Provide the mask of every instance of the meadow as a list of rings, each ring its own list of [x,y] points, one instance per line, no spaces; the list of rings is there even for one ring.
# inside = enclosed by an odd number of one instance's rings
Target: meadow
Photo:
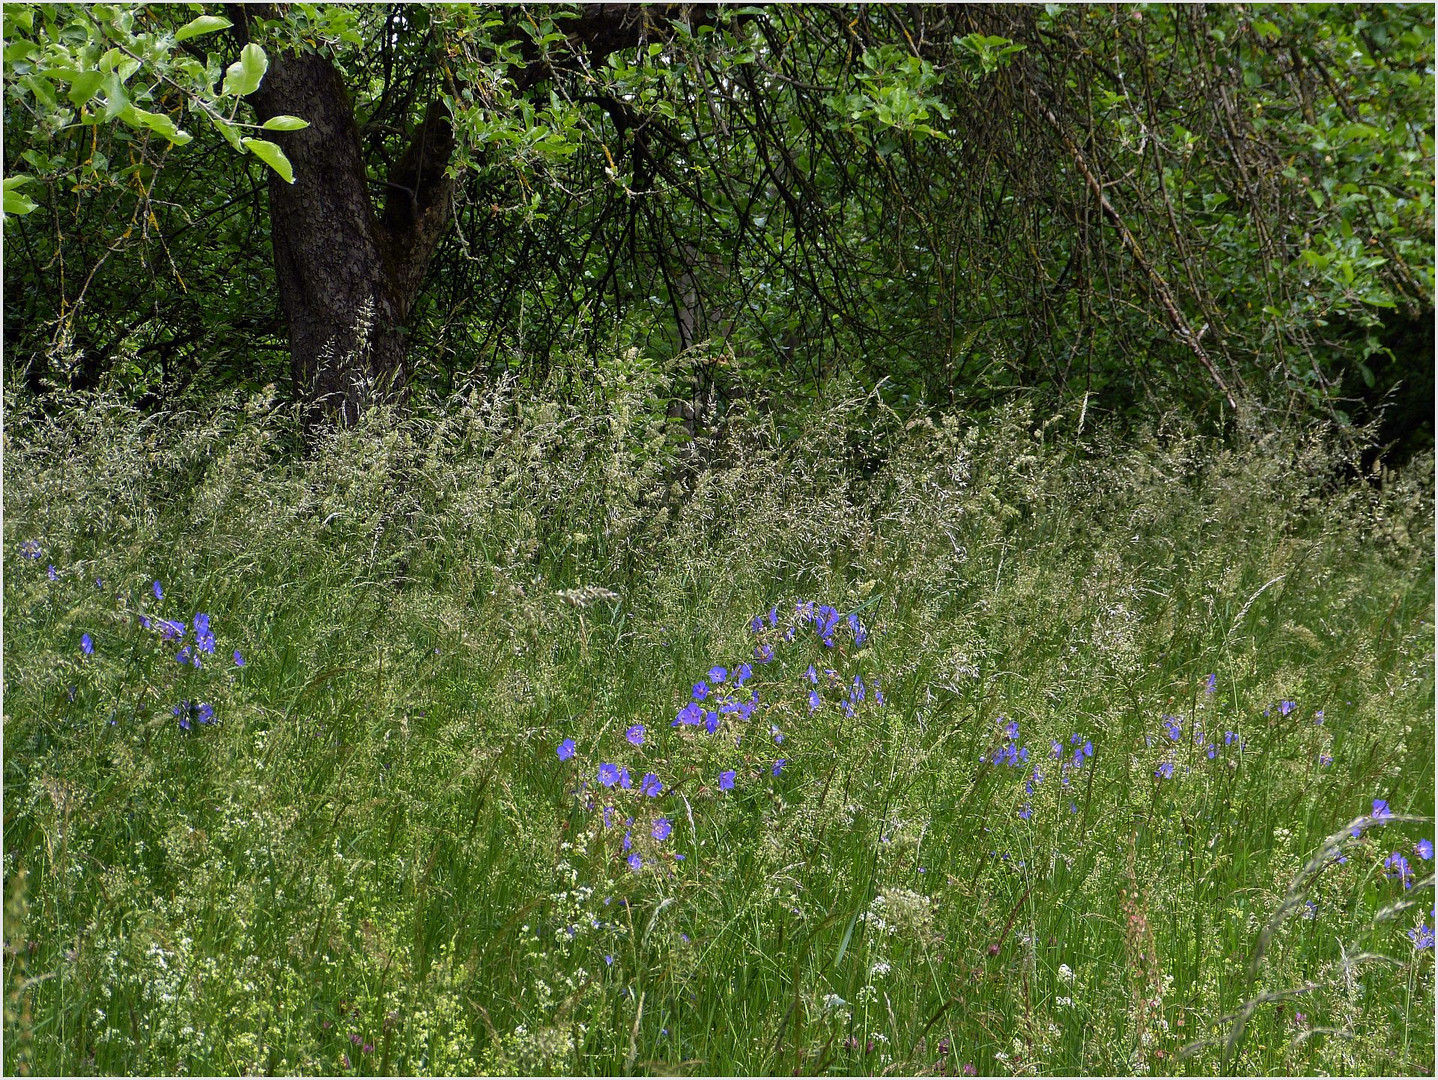
[[[304,448],[300,424],[271,393],[239,393],[158,416],[94,394],[41,414],[8,401],[4,440],[4,705],[5,1069],[6,1073],[702,1074],[1432,1074],[1434,1066],[1434,514],[1432,453],[1379,477],[1357,475],[1353,445],[1333,430],[1247,407],[1221,439],[1170,415],[1121,431],[1082,401],[1052,413],[1018,402],[979,416],[893,413],[873,394],[837,389],[800,415],[736,409],[690,436],[665,418],[658,381],[628,356],[540,397],[507,382],[398,417],[381,408]]]

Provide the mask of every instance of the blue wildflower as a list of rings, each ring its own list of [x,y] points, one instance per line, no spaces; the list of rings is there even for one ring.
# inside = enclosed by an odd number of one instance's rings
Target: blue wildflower
[[[735,687],[742,687],[747,680],[751,678],[753,674],[752,667],[746,662],[741,664],[735,672],[734,683]]]
[[[1324,710],[1318,710],[1315,715],[1314,722],[1316,726],[1322,726],[1325,718]]]
[[[719,790],[724,791],[732,790],[735,785],[735,780],[736,774],[734,770],[723,771],[719,776],[718,782]]]
[[[632,853],[626,861],[631,870],[636,872],[641,869],[643,862],[641,856],[637,853]]]
[[[632,847],[631,833],[626,830],[622,843],[622,851],[630,851]]]
[[[1414,849],[1419,858],[1426,861],[1432,859],[1434,854],[1434,846],[1432,841],[1427,839],[1420,839],[1416,844]]]
[[[1380,820],[1393,817],[1386,800],[1375,799],[1372,803],[1372,816]]]
[[[762,644],[755,647],[755,657],[758,662],[763,663],[768,663],[773,660],[774,654],[772,647],[766,644]]]
[[[716,665],[709,670],[708,675],[709,682],[716,686],[724,683],[727,677],[728,673],[724,667]]]
[[[782,769],[785,764],[787,759],[777,759],[771,769],[772,775],[776,777],[779,776]]]
[[[243,667],[247,665],[240,651],[236,649],[233,654],[234,662],[237,667]]]
[[[784,736],[777,726],[771,725],[771,734],[776,744],[782,744],[784,740]]]
[[[1174,769],[1173,762],[1162,762],[1155,771],[1155,776],[1161,778],[1172,778]]]
[[[49,581],[53,582],[58,579],[58,574],[54,565],[50,564],[47,573]]]
[[[152,591],[156,600],[163,600],[163,590],[160,582],[157,580],[152,583]]]
[[[1320,752],[1318,756],[1318,764],[1322,767],[1330,766],[1333,762],[1332,756],[1326,753]]]
[[[1409,930],[1408,935],[1413,942],[1416,950],[1433,949],[1435,942],[1434,930],[1428,927],[1424,922],[1417,927]]]
[[[1214,693],[1216,689],[1216,673],[1210,673],[1206,679],[1205,691],[1208,695]]]
[[[1063,750],[1062,744],[1056,740],[1052,740],[1051,745],[1052,756],[1056,761],[1062,756]]]
[[[1084,757],[1091,758],[1094,753],[1094,748],[1092,742],[1086,739],[1081,749]]]
[[[207,703],[202,703],[197,704],[196,711],[197,718],[200,724],[210,724],[214,722],[214,711],[212,706]]]
[[[626,731],[626,738],[632,745],[639,746],[644,744],[645,740],[646,728],[641,724],[637,724],[629,727]]]
[[[1392,852],[1385,861],[1384,866],[1390,871],[1386,876],[1399,878],[1406,889],[1412,887],[1413,875],[1411,867],[1405,856],[1398,852]]]
[[[704,723],[707,733],[712,734],[716,732],[719,726],[720,721],[717,713],[711,710],[705,713]]]
[[[817,690],[811,689],[808,696],[808,703],[811,711],[817,711],[821,705],[821,699]]]
[[[1026,803],[1020,807],[1018,814],[1019,817],[1024,820],[1030,820],[1032,811],[1030,804]]]
[[[572,738],[566,738],[557,746],[557,756],[562,761],[567,761],[575,757],[576,745]]]
[[[684,706],[677,714],[672,726],[678,726],[681,724],[696,725],[703,721],[703,711],[692,700]]]
[[[620,767],[619,772],[618,781],[621,787],[626,790],[632,788],[632,781],[629,772],[626,767]]]
[[[86,632],[81,639],[81,650],[84,655],[92,655],[94,650],[91,636]]]
[[[20,552],[23,557],[34,560],[38,560],[42,555],[42,550],[38,541],[31,539],[22,542],[20,546]]]
[[[608,763],[603,763],[598,767],[597,778],[599,783],[606,788],[614,786],[620,780],[620,774],[619,769],[616,765]]]
[[[660,817],[654,823],[651,832],[652,837],[656,840],[661,842],[667,840],[670,836],[672,832],[672,826],[670,820]]]
[[[708,686],[705,682],[701,681],[693,685],[692,690],[692,699],[697,702],[703,700],[707,697],[709,690]]]
[[[213,653],[215,649],[215,639],[210,630],[210,618],[208,614],[200,613],[194,617],[194,627],[196,638],[196,645],[199,650],[206,653]]]
[[[1281,715],[1286,716],[1296,707],[1295,702],[1285,700],[1280,702],[1278,707]]]
[[[646,773],[641,781],[640,790],[646,796],[652,798],[658,797],[663,792],[663,785],[657,776],[652,773]]]
[[[1166,735],[1173,741],[1178,741],[1181,736],[1181,732],[1182,728],[1181,723],[1177,718],[1170,716],[1163,717]]]
[[[179,726],[182,730],[191,731],[190,715],[190,704],[187,700],[176,705],[172,708],[172,712],[179,720]]]

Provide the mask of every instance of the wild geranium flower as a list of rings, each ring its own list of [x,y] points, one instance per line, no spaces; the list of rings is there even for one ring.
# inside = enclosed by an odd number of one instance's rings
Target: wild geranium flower
[[[202,724],[210,724],[214,722],[214,711],[212,706],[207,703],[201,703],[197,704],[196,711],[197,720]]]
[[[92,655],[94,650],[93,647],[93,642],[89,633],[84,633],[81,639],[81,650],[84,655]]]
[[[772,661],[774,657],[773,648],[767,644],[762,644],[755,647],[755,658],[760,663],[768,663]]]
[[[1386,800],[1375,799],[1372,803],[1372,816],[1381,820],[1393,817]]]
[[[1211,673],[1206,677],[1205,692],[1208,694],[1213,694],[1216,690],[1216,673]]]
[[[703,721],[703,712],[693,700],[684,706],[677,714],[675,720],[671,726],[677,726],[681,724],[696,725]]]
[[[152,592],[156,600],[162,600],[164,595],[162,586],[160,582],[157,580],[152,583]]]
[[[1281,715],[1286,716],[1296,707],[1296,704],[1292,701],[1285,700],[1280,702],[1278,707]]]
[[[636,872],[640,870],[643,864],[641,856],[637,853],[631,853],[626,861],[631,870]]]
[[[23,557],[34,560],[37,560],[42,557],[42,551],[41,546],[37,540],[32,539],[24,541],[20,544],[20,552]]]
[[[1434,930],[1423,923],[1417,927],[1409,930],[1408,935],[1413,942],[1416,950],[1433,949],[1435,942]]]
[[[1155,776],[1161,778],[1172,778],[1174,769],[1173,762],[1161,762],[1155,772]]]
[[[1081,749],[1085,758],[1091,758],[1094,753],[1094,748],[1092,742],[1086,739]]]
[[[627,767],[619,767],[618,781],[621,788],[628,790],[632,788],[632,781]]]
[[[54,565],[50,564],[47,573],[49,581],[53,582],[58,579],[58,574]]]
[[[736,774],[734,770],[723,771],[719,776],[718,785],[721,791],[725,791],[732,790],[735,784],[735,780]]]
[[[618,766],[608,763],[604,763],[599,766],[597,773],[598,782],[605,787],[612,787],[619,782],[620,776],[620,772]]]
[[[233,654],[234,662],[237,667],[243,667],[247,665],[240,651],[236,649]]]
[[[1030,804],[1026,803],[1020,807],[1018,814],[1019,817],[1024,820],[1030,820],[1032,811]]]
[[[1318,764],[1322,767],[1330,766],[1333,762],[1332,756],[1328,754],[1320,752],[1318,759]]]
[[[1182,725],[1178,718],[1170,716],[1163,717],[1165,731],[1170,740],[1177,741],[1181,738]]]
[[[747,680],[751,678],[753,673],[752,668],[747,662],[740,664],[734,675],[734,685],[741,688]]]
[[[1406,857],[1398,852],[1392,852],[1385,861],[1384,866],[1390,871],[1386,876],[1400,878],[1406,890],[1412,887],[1413,875],[1411,867]]]
[[[1420,839],[1415,845],[1414,851],[1421,860],[1432,860],[1434,853],[1434,846],[1432,841],[1427,839]]]
[[[193,623],[196,639],[196,646],[199,651],[212,654],[215,649],[215,639],[210,630],[210,618],[208,614],[200,613],[194,617]]]
[[[1324,710],[1318,710],[1315,714],[1314,720],[1315,726],[1319,726],[1323,725],[1325,716]]]
[[[660,817],[654,823],[651,832],[652,837],[656,840],[661,842],[667,840],[670,836],[672,832],[672,826],[670,820]]]
[[[176,705],[172,708],[172,712],[178,719],[180,728],[187,731],[191,730],[190,715],[190,704],[187,700]]]
[[[640,790],[646,796],[652,798],[658,797],[663,792],[663,785],[655,774],[651,773],[646,773],[641,781]]]
[[[1017,721],[1010,721],[1001,728],[1008,739],[1017,739],[1019,734],[1019,726]],[[1002,716],[1000,720],[1004,719]]]
[[[771,774],[776,777],[780,775],[782,769],[785,764],[787,759],[777,759],[774,763],[771,769]]]
[[[821,705],[821,698],[817,690],[811,689],[808,696],[808,703],[811,711],[817,711]]]
[[[566,738],[557,746],[557,756],[562,761],[567,761],[575,757],[576,745],[572,738]]]
[[[716,665],[707,672],[709,682],[713,685],[717,686],[723,684],[728,676],[728,672],[724,667]]]
[[[784,736],[777,726],[771,725],[771,734],[776,744],[782,744],[784,740]]]
[[[643,724],[637,724],[629,727],[626,731],[626,740],[636,746],[644,745],[646,730]]]

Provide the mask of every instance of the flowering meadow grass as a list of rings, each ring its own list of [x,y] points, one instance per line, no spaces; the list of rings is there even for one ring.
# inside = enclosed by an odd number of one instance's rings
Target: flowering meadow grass
[[[1222,443],[1169,421],[1124,440],[1071,413],[899,418],[863,395],[818,406],[804,420],[735,415],[695,442],[668,431],[652,384],[617,366],[562,399],[533,400],[505,386],[402,421],[380,415],[303,453],[295,423],[262,396],[156,418],[92,397],[45,421],[11,405],[4,444],[5,1067],[8,1073],[450,1073],[1431,1074],[1434,1066],[1434,692],[1432,456],[1379,483],[1353,482],[1330,434],[1242,420]]]

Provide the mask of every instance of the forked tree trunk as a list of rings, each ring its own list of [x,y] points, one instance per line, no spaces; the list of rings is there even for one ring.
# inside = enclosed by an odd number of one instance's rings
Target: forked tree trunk
[[[407,150],[388,178],[382,215],[373,202],[352,103],[340,73],[324,55],[270,52],[270,66],[260,86],[248,99],[261,121],[283,114],[304,118],[310,125],[298,131],[266,134],[283,149],[295,171],[292,185],[270,171],[268,191],[277,288],[289,331],[292,374],[300,394],[322,414],[352,425],[369,401],[403,399],[409,378],[403,329],[434,250],[449,222],[452,184],[444,175],[454,143],[444,106],[434,102]],[[242,8],[236,27],[247,29]]]

